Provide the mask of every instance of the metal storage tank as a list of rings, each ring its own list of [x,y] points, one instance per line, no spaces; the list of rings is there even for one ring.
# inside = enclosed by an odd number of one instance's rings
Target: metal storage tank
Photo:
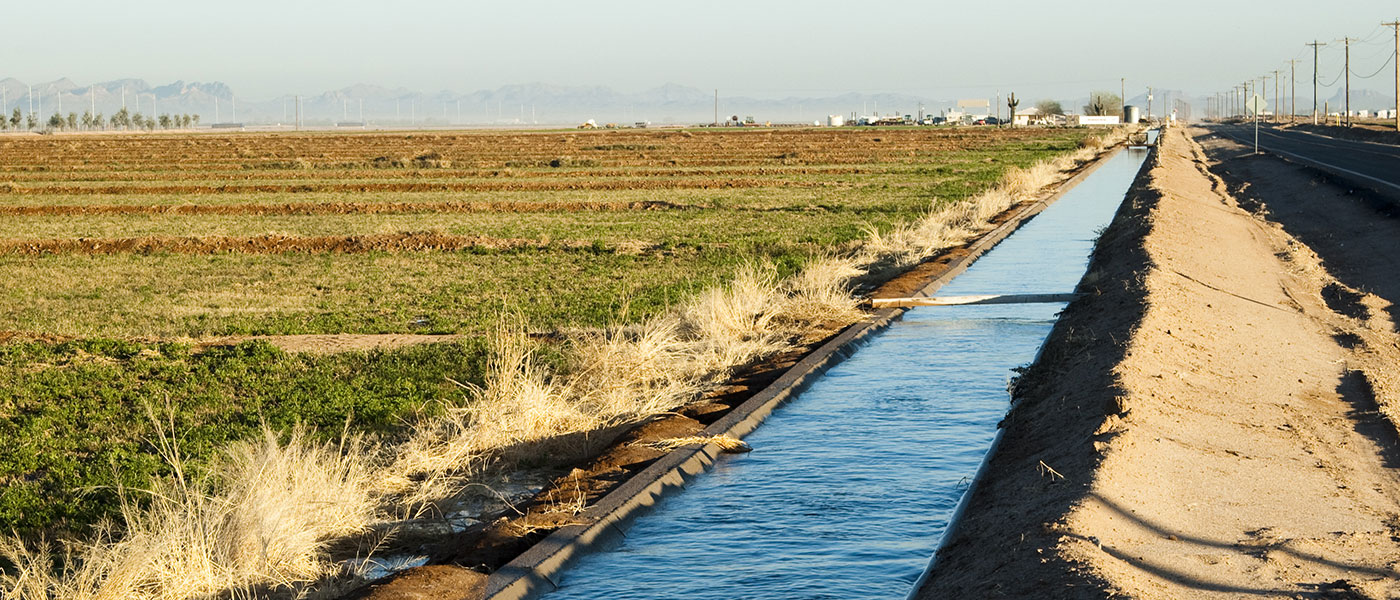
[[[1130,124],[1136,124],[1140,119],[1140,111],[1138,107],[1130,105],[1124,105],[1124,122]]]

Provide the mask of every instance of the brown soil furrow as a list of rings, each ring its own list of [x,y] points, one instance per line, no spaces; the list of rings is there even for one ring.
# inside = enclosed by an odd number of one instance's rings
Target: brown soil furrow
[[[505,250],[528,248],[579,248],[592,247],[590,243],[558,240],[552,241],[467,235],[455,235],[431,232],[407,232],[387,234],[332,236],[303,236],[265,235],[244,237],[222,236],[194,237],[80,238],[74,239],[0,240],[0,254],[30,255],[73,254],[101,255],[130,253],[139,254],[154,254],[158,253],[189,254],[241,253],[248,254],[313,253],[417,252],[428,251]]]
[[[61,194],[70,195],[93,194],[115,195],[124,194],[215,194],[228,193],[403,192],[537,191],[671,189],[796,188],[822,187],[835,184],[786,180],[729,178],[725,179],[678,180],[658,179],[619,180],[599,179],[595,180],[543,181],[439,182],[318,183],[296,184],[161,185],[145,186],[111,185],[50,185],[31,187],[18,186],[8,189],[8,193],[19,195]]]
[[[319,215],[366,214],[467,213],[583,212],[606,212],[672,210],[686,210],[694,207],[659,201],[616,202],[600,201],[557,202],[516,201],[463,202],[448,201],[444,202],[351,202],[203,205],[194,204],[174,205],[34,205],[0,206],[0,216],[147,215]]]
[[[20,184],[47,182],[79,181],[93,183],[161,182],[209,180],[215,173],[240,180],[354,179],[359,178],[388,179],[450,178],[469,179],[547,179],[641,177],[710,177],[885,174],[893,171],[891,167],[864,165],[761,166],[757,167],[706,168],[698,167],[645,168],[533,169],[518,168],[442,169],[395,168],[391,169],[355,169],[333,164],[288,169],[273,165],[250,163],[240,168],[222,169],[210,164],[210,169],[173,172],[166,170],[139,170],[113,171],[109,168],[98,169],[74,168],[61,171],[30,171],[15,167],[0,169],[6,179]]]

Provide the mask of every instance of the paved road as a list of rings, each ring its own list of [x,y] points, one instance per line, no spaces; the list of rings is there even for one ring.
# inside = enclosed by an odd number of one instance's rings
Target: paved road
[[[1390,192],[1400,192],[1400,146],[1337,139],[1295,130],[1280,130],[1261,124],[1259,128],[1259,145],[1261,150],[1280,155],[1288,159],[1318,167],[1359,184],[1378,188]],[[1254,141],[1253,125],[1214,125],[1209,128],[1250,146]]]

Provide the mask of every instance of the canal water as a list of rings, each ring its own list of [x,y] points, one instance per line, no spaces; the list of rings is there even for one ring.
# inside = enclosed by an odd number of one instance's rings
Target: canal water
[[[748,454],[724,456],[683,490],[662,500],[655,511],[636,520],[617,549],[586,556],[563,575],[559,586],[547,599],[790,599],[905,598],[925,568],[960,498],[979,465],[1009,404],[1007,385],[1015,368],[1031,362],[1064,304],[917,307],[820,378],[746,438],[755,450]],[[1081,278],[1096,236],[1111,220],[1147,153],[1130,149],[1113,158],[939,291],[938,295],[1069,293]]]

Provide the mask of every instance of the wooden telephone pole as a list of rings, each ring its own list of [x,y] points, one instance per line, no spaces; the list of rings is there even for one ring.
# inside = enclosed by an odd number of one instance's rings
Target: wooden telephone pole
[[[1327,44],[1316,41],[1305,45],[1313,47],[1314,51],[1313,102],[1313,109],[1312,113],[1314,126],[1318,124],[1318,111],[1317,109],[1318,99],[1317,95],[1318,91],[1318,49]]]
[[[1395,121],[1397,131],[1400,131],[1400,19],[1389,23],[1383,23],[1383,25],[1392,27],[1395,31],[1395,41],[1396,79],[1395,86],[1396,94]]]
[[[1279,80],[1280,70],[1274,70],[1274,92],[1275,99],[1274,108],[1272,116],[1275,123],[1279,122],[1279,114],[1281,107],[1279,93]]]
[[[1295,121],[1296,113],[1296,63],[1299,62],[1295,59],[1290,61],[1290,77],[1291,95],[1290,112],[1290,124]]]
[[[1350,109],[1350,80],[1351,74],[1349,66],[1349,44],[1352,38],[1346,37],[1341,40],[1345,46],[1345,64],[1344,68],[1345,84],[1345,112],[1346,118],[1345,122],[1347,127],[1352,127],[1352,117]]]

